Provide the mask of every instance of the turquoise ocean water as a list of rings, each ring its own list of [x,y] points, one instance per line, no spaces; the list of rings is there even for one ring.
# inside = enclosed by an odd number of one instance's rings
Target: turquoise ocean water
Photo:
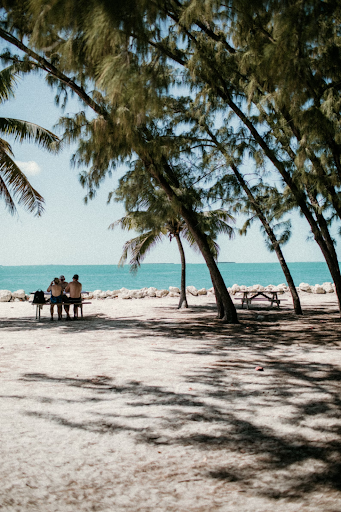
[[[12,291],[23,289],[28,293],[40,289],[46,290],[53,278],[64,274],[67,281],[71,281],[73,274],[77,273],[85,291],[92,291],[99,289],[104,291],[119,289],[123,287],[130,289],[138,289],[151,286],[161,289],[180,285],[181,264],[161,264],[142,264],[137,273],[133,275],[129,270],[129,265],[119,269],[116,265],[90,265],[76,266],[54,265],[32,266],[0,266],[0,289],[6,289]],[[248,286],[259,284],[265,286],[269,284],[277,285],[286,281],[278,263],[219,263],[220,270],[227,286],[231,286],[235,283]],[[326,264],[322,262],[296,262],[289,264],[296,286],[303,282],[309,283],[310,285],[321,284],[332,280]],[[187,285],[193,285],[199,289],[204,287],[208,289],[212,286],[206,264],[187,264]]]

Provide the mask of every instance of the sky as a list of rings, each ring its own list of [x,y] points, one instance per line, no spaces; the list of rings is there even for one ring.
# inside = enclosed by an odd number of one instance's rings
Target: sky
[[[12,217],[0,201],[0,265],[44,265],[48,264],[83,265],[104,265],[117,264],[121,255],[124,242],[133,237],[135,233],[122,231],[118,226],[115,230],[108,230],[108,225],[125,215],[123,205],[116,203],[107,204],[108,193],[115,188],[118,180],[125,172],[125,168],[121,167],[101,185],[96,197],[85,206],[84,197],[86,192],[79,183],[79,174],[82,169],[71,167],[70,160],[77,147],[65,146],[60,154],[51,154],[33,144],[26,143],[21,145],[7,139],[11,144],[15,156],[15,160],[28,177],[31,183],[45,199],[45,213],[38,219],[18,206],[18,215]],[[54,127],[60,116],[69,113],[75,113],[84,108],[76,99],[71,100],[64,112],[54,104],[54,91],[45,83],[44,78],[36,75],[23,77],[16,88],[15,98],[1,105],[1,116],[22,119],[36,123],[61,135]],[[217,238],[220,249],[219,261],[247,263],[258,262],[277,262],[276,255],[267,250],[257,221],[245,237],[237,234],[232,241],[225,236]],[[308,240],[309,228],[305,220],[295,213],[292,217],[293,233],[290,242],[282,249],[288,262],[303,261],[323,261],[323,257],[316,243]],[[146,263],[180,263],[176,241],[171,242],[167,239],[152,250],[145,260]],[[203,257],[185,245],[187,263],[204,263]],[[236,226],[242,226],[242,219],[237,219]],[[337,247],[338,256],[341,256],[340,247]],[[332,232],[336,236],[336,226]]]

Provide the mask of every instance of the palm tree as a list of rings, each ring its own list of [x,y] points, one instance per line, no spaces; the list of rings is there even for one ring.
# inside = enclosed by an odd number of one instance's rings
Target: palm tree
[[[174,237],[177,242],[181,260],[181,286],[180,298],[178,308],[184,307],[188,307],[186,295],[186,267],[185,254],[181,238],[185,239],[193,248],[199,250],[195,241],[182,218],[176,215],[167,199],[164,197],[163,211],[154,212],[150,209],[146,211],[131,211],[125,216],[110,225],[108,229],[113,229],[118,225],[123,229],[130,230],[134,230],[141,233],[140,235],[127,241],[123,247],[123,252],[118,265],[123,265],[128,258],[128,254],[131,254],[130,265],[132,271],[136,271],[147,254],[155,245],[167,236],[171,241]],[[198,221],[206,234],[213,256],[217,259],[219,251],[219,247],[215,240],[219,233],[225,233],[232,237],[233,235],[233,229],[228,223],[233,219],[229,213],[222,209],[211,211],[197,212]]]
[[[9,143],[0,137],[0,198],[5,201],[5,205],[11,214],[16,213],[16,203],[37,216],[40,216],[44,210],[43,206],[44,202],[43,198],[31,185],[25,174],[23,173],[13,159],[14,155]],[[58,137],[51,132],[33,123],[21,120],[9,118],[0,118],[0,134],[14,137],[15,142],[20,142],[31,141],[50,151],[57,151],[60,146]],[[12,67],[0,71],[0,104],[14,96],[14,88],[17,76]]]

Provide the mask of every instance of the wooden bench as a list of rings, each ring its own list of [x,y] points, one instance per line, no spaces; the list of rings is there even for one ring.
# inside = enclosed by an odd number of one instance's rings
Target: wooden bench
[[[43,310],[43,306],[50,306],[51,304],[49,299],[47,299],[46,302],[42,303],[34,303],[33,301],[29,302],[36,307],[36,318],[39,322],[40,321],[41,313],[42,308]],[[92,302],[84,301],[79,302],[81,303],[74,303],[70,302],[64,303],[64,302],[60,305],[67,305],[71,306],[73,305],[79,308],[80,308],[81,314],[81,318],[83,318],[83,305],[86,304],[92,304]],[[59,305],[54,304],[57,306]]]

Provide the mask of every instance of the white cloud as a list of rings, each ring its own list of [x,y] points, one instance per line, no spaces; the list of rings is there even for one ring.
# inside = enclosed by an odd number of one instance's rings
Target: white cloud
[[[21,161],[15,161],[15,162],[22,171],[27,175],[33,176],[38,174],[42,171],[38,164],[34,161],[23,162]]]

